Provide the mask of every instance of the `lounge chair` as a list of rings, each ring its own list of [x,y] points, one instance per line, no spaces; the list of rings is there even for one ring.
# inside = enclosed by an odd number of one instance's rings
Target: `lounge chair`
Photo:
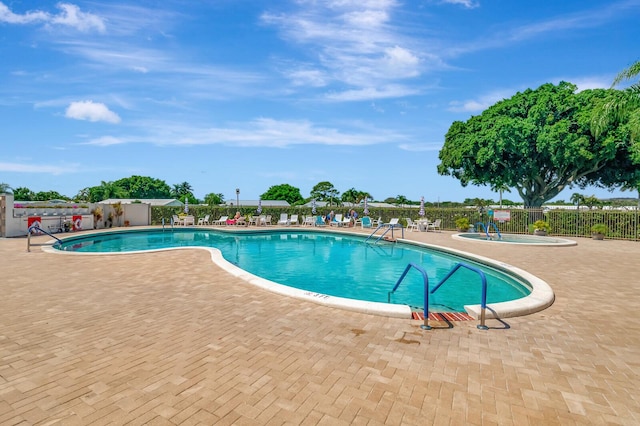
[[[393,218],[387,223],[385,223],[385,226],[395,228],[402,228],[402,224],[400,223],[399,222],[399,218]]]
[[[213,224],[216,225],[226,225],[228,217],[229,216],[221,216],[220,219],[214,221]]]
[[[271,218],[272,220],[272,216],[270,215],[266,215],[264,222],[265,225],[272,225]]]
[[[313,226],[315,222],[316,218],[313,216],[305,216],[302,222],[302,226]]]
[[[298,220],[298,215],[296,214],[292,214],[289,221],[289,225],[293,226],[297,226],[299,225]]]
[[[280,225],[287,226],[291,223],[289,221],[288,214],[286,213],[282,213],[280,216],[280,218],[277,223],[277,225]]]
[[[427,226],[427,230],[431,229],[435,232],[437,229],[439,233],[441,230],[441,219],[436,219],[433,223],[429,223]]]
[[[198,225],[210,225],[210,215],[206,215],[202,218],[199,218],[198,221]]]
[[[413,222],[411,218],[405,218],[405,219],[407,223],[407,229],[410,230],[414,231],[418,231],[418,224],[417,222]]]
[[[326,225],[324,220],[322,216],[321,215],[317,215],[314,224],[314,226],[318,227],[322,227]]]
[[[335,215],[328,225],[333,226],[342,226],[343,222],[343,215],[341,214],[335,214]]]

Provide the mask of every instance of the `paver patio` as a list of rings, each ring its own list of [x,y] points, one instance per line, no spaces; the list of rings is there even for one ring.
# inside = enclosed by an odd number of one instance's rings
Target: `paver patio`
[[[45,253],[37,246],[26,252],[26,239],[0,239],[0,425],[199,424],[322,424],[327,425],[370,424],[436,425],[539,424],[640,424],[640,242],[579,240],[576,247],[537,247],[452,240],[450,233],[406,232],[406,237],[475,253],[520,267],[549,282],[557,297],[551,308],[529,316],[507,319],[510,329],[477,330],[475,322],[458,322],[453,329],[422,331],[419,321],[388,318],[339,310],[266,292],[227,274],[211,262],[208,252],[198,249],[115,256],[70,256]],[[34,237],[34,243],[44,243],[49,237]],[[498,321],[487,320],[490,327],[502,327]]]

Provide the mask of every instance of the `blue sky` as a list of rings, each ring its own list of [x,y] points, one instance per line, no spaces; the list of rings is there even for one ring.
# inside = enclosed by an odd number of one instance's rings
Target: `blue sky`
[[[402,194],[411,200],[454,201],[478,197],[498,199],[487,187],[462,187],[456,179],[437,175],[438,153],[450,124],[456,120],[465,120],[498,101],[547,82],[571,81],[581,89],[609,87],[616,74],[640,58],[640,0],[523,2],[510,0],[264,0],[59,2],[1,0],[0,7],[0,123],[1,133],[0,182],[37,191],[54,190],[71,197],[83,188],[135,175],[159,178],[171,185],[189,181],[199,199],[208,193],[222,193],[227,200],[235,200],[235,188],[241,188],[240,199],[256,199],[272,185],[287,183],[299,188],[304,198],[319,181],[330,181],[340,193],[352,187],[370,193],[378,200]],[[603,198],[614,196],[635,197],[635,193],[591,189],[566,189],[558,198],[568,200],[574,191]],[[515,190],[504,197],[520,201]]]

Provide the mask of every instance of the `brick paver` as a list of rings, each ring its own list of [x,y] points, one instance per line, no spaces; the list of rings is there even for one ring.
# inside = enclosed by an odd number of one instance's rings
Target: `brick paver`
[[[0,424],[84,425],[115,424],[148,425],[199,424],[319,424],[324,425],[373,424],[521,424],[640,424],[640,242],[578,240],[579,246],[558,248],[503,245],[453,240],[449,233],[406,232],[407,237],[472,252],[517,266],[545,279],[555,291],[556,303],[540,313],[506,320],[510,328],[488,319],[489,331],[478,330],[474,321],[457,322],[453,329],[422,331],[419,321],[387,318],[334,309],[265,292],[227,274],[212,263],[208,253],[198,249],[116,256],[71,256],[43,253],[37,245],[28,254],[25,239],[0,239]],[[35,244],[49,240],[45,237],[35,237]]]

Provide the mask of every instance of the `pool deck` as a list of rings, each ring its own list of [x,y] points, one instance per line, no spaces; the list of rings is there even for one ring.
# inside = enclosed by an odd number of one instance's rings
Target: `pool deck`
[[[194,249],[116,256],[68,256],[45,253],[38,244],[27,253],[25,238],[0,239],[0,425],[199,424],[277,425],[311,424],[334,425],[365,424],[509,425],[640,424],[640,242],[580,239],[574,247],[543,247],[454,240],[449,232],[406,232],[404,237],[474,253],[519,267],[545,280],[555,291],[556,303],[542,312],[506,320],[509,330],[498,320],[487,320],[490,330],[477,330],[475,321],[456,322],[452,329],[421,330],[420,321],[384,317],[337,309],[266,292],[216,267],[207,251]],[[50,237],[33,237],[33,243],[42,244]]]

